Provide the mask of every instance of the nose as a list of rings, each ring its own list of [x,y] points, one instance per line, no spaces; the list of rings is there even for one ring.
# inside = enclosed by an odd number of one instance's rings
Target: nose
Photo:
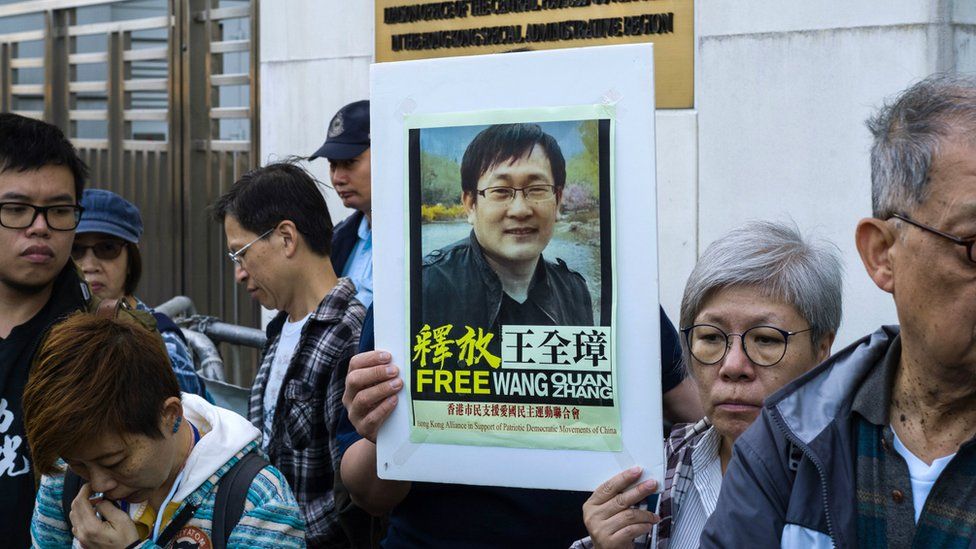
[[[97,260],[92,249],[87,247],[80,258],[75,259],[76,264],[80,267],[85,274],[98,272],[100,269],[100,264]]]
[[[109,492],[117,487],[118,483],[105,471],[99,467],[95,466],[89,468],[89,483],[93,492]]]
[[[726,381],[747,381],[755,378],[756,367],[745,353],[743,348],[741,336],[734,334],[729,337],[729,348],[720,365],[719,373]]]
[[[507,210],[507,215],[511,217],[527,217],[533,215],[533,210],[530,204],[522,192],[516,192],[514,197]]]
[[[47,223],[46,216],[38,210],[33,222],[26,230],[28,235],[46,236],[50,235],[50,228]]]
[[[235,263],[234,268],[234,278],[236,283],[242,284],[248,279],[248,274],[246,270],[242,265]]]
[[[347,183],[347,179],[348,171],[344,168],[341,167],[331,168],[331,171],[330,175],[333,185],[342,185]]]

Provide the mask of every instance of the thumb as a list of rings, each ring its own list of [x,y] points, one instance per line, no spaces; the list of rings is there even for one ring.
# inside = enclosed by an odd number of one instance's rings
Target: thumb
[[[96,509],[103,518],[105,520],[114,526],[126,522],[132,522],[128,514],[120,509],[114,504],[107,500],[103,500],[96,505]]]

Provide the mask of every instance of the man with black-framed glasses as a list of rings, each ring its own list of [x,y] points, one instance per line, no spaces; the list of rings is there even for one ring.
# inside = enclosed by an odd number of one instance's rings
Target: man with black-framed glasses
[[[84,308],[90,297],[87,287],[69,257],[75,229],[80,219],[81,208],[78,204],[87,174],[87,168],[72,145],[58,128],[43,122],[3,112],[0,116],[0,518],[0,538],[7,547],[24,547],[31,544],[28,530],[34,497],[34,478],[28,444],[25,438],[22,411],[22,395],[31,362],[41,336],[55,320],[72,311]]]
[[[893,295],[899,326],[886,326],[854,343],[766,402],[761,418],[737,442],[716,509],[701,538],[701,547],[972,547],[976,536],[976,263],[973,250],[976,221],[976,78],[954,75],[936,75],[919,82],[889,102],[867,122],[874,139],[871,154],[873,216],[859,221],[854,240],[868,275],[880,289]]]

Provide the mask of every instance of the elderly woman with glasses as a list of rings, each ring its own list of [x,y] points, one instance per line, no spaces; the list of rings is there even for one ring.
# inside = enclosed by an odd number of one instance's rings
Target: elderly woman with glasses
[[[151,310],[134,295],[141,276],[142,262],[138,244],[143,231],[143,222],[138,208],[130,202],[110,191],[98,189],[88,189],[83,192],[81,203],[83,211],[77,228],[71,254],[95,295],[104,300],[125,300],[131,307],[151,312],[156,320],[182,391],[199,395],[211,401],[203,382],[195,371],[186,343],[178,327],[165,315]]]
[[[707,416],[696,424],[677,425],[666,443],[667,469],[664,488],[654,514],[641,503],[658,488],[654,479],[635,484],[641,472],[638,467],[616,475],[598,488],[584,505],[584,521],[591,537],[578,541],[573,547],[619,548],[623,547],[696,548],[705,522],[714,509],[735,440],[755,421],[767,397],[826,358],[841,320],[842,270],[835,246],[828,243],[806,241],[794,227],[768,222],[752,222],[723,236],[707,248],[688,279],[681,305],[681,329],[684,355]]]

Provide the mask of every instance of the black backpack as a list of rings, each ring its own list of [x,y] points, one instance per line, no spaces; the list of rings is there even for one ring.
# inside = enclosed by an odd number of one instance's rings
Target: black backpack
[[[218,482],[213,515],[211,540],[215,549],[225,549],[232,531],[240,521],[248,491],[256,475],[270,463],[256,452],[250,452],[242,457]],[[71,504],[77,495],[83,482],[81,478],[68,469],[65,474],[61,502],[62,510],[70,532],[71,526],[69,516]],[[172,519],[156,543],[161,547],[165,547],[177,533],[193,516],[197,510],[196,506],[186,505],[181,512]]]

